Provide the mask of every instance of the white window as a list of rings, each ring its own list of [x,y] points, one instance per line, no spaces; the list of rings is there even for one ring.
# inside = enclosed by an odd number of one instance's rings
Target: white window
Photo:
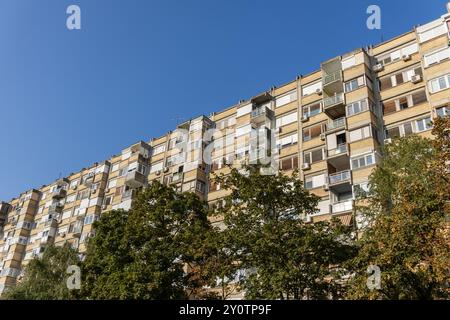
[[[326,174],[318,174],[320,175],[310,176],[305,178],[305,188],[308,189],[312,189],[324,186],[326,183]]]
[[[425,25],[417,28],[417,32],[419,37],[419,42],[422,43],[429,40],[444,34],[447,33],[447,28],[445,24],[440,20],[436,20]]]
[[[429,88],[432,93],[436,93],[437,92],[445,89],[450,88],[450,74],[449,74],[430,80],[429,83]]]
[[[419,120],[416,121],[416,132],[422,132],[428,130],[432,128],[431,118],[429,117]]]
[[[233,116],[219,121],[216,123],[216,127],[219,129],[223,129],[231,126],[235,124],[236,124],[236,117]]]
[[[303,111],[303,116],[311,117],[320,113],[321,111],[321,102],[317,102],[310,105],[302,107]]]
[[[277,140],[276,145],[280,147],[281,148],[287,147],[297,143],[298,141],[298,134],[296,133],[291,135],[280,138],[282,139]]]
[[[116,163],[114,163],[111,167],[111,172],[114,172],[118,170],[119,168],[120,163],[118,162]]]
[[[241,126],[243,127],[236,128],[236,137],[237,137],[247,134],[251,132],[251,125],[249,124],[250,125]]]
[[[439,63],[442,61],[450,58],[450,47],[445,47],[431,53],[427,54],[424,56],[425,66],[426,67]]]
[[[159,171],[163,169],[163,163],[162,161],[151,165],[150,173],[155,173],[153,172]]]
[[[293,90],[279,97],[277,97],[275,101],[276,107],[279,107],[285,105],[289,103],[297,100],[297,90]]]
[[[323,200],[318,202],[316,214],[326,214],[330,213],[330,201],[328,198],[327,200]]]
[[[117,183],[117,179],[113,179],[109,181],[107,187],[109,189],[116,187]]]
[[[316,93],[316,90],[322,90],[322,81],[320,81],[315,83],[307,85],[306,86],[302,88],[302,96],[306,96],[311,94]]]
[[[345,83],[345,90],[346,92],[350,92],[355,90],[365,85],[365,77],[363,76],[359,76],[361,77],[356,78]]]
[[[156,155],[164,152],[165,150],[165,144],[161,144],[156,146],[153,148],[153,155]]]
[[[375,157],[373,153],[369,154],[368,154],[361,156],[356,157],[351,159],[351,169],[356,169],[365,167],[371,165],[375,163]]]
[[[364,126],[366,127],[359,128],[355,130],[350,131],[349,134],[349,138],[350,142],[353,142],[371,137],[371,133],[370,126]]]
[[[276,126],[279,127],[284,126],[297,121],[297,112],[282,116],[276,119]]]
[[[236,117],[238,117],[251,113],[252,109],[252,103],[245,105],[237,109],[237,112]]]
[[[62,216],[62,220],[70,218],[72,214],[72,210],[67,210],[63,212]]]
[[[347,116],[351,116],[365,111],[368,109],[368,105],[367,100],[359,100],[361,101],[354,102],[347,105]]]
[[[76,194],[72,194],[74,195],[71,195],[66,198],[66,203],[70,203],[75,201],[76,199]]]
[[[355,65],[356,65],[356,59],[354,55],[353,56],[343,59],[341,65],[342,63],[342,69],[344,70],[350,68]]]

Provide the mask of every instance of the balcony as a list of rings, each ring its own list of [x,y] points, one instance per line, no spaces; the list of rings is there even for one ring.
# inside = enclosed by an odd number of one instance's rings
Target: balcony
[[[327,154],[329,158],[332,157],[343,155],[347,155],[348,147],[347,143],[342,143],[344,144],[340,144],[334,149],[329,150],[328,149]]]
[[[273,112],[266,106],[262,106],[260,107],[256,107],[258,108],[252,110],[251,115],[251,121],[255,123],[264,122],[268,117],[268,119],[272,119],[273,117]]]
[[[324,73],[322,77],[322,86],[324,87],[329,85],[337,81],[341,82],[342,80],[342,74],[341,70],[336,70],[336,71],[329,73]]]
[[[64,206],[62,203],[57,202],[52,204],[51,204],[49,208],[49,213],[61,213]]]
[[[141,173],[137,171],[132,171],[127,174],[125,178],[125,185],[127,185],[133,188],[138,188],[144,186],[144,185],[146,181],[146,177]]]
[[[50,219],[46,221],[45,221],[44,225],[45,227],[56,228],[58,225],[58,220],[53,218]]]
[[[324,111],[330,116],[334,118],[337,118],[342,116],[345,115],[344,97],[344,93],[340,92],[342,93],[335,93],[334,95],[330,96],[324,97],[323,102]]]
[[[60,199],[66,197],[67,191],[65,189],[59,188],[55,190],[52,193],[52,198],[55,199]]]
[[[182,172],[180,173],[174,173],[171,177],[170,183],[178,183],[182,181],[183,179],[183,174]]]
[[[72,228],[69,232],[69,236],[74,237],[80,237],[82,232],[82,227],[80,226],[79,226]]]
[[[331,121],[327,123],[326,127],[327,133],[333,131],[341,129],[344,129],[346,126],[346,118],[344,117],[342,117]]]
[[[344,171],[343,171],[329,175],[329,185],[331,186],[340,184],[348,182],[350,182],[351,178],[351,174],[350,170],[346,170]]]
[[[352,211],[353,207],[353,200],[344,200],[346,201],[342,201],[331,204],[332,213],[334,214],[339,213],[350,211]]]

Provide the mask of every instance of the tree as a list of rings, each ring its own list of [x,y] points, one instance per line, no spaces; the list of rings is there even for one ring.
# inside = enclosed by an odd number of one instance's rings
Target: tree
[[[450,245],[446,220],[449,213],[448,203],[450,190],[448,169],[449,151],[449,120],[437,119],[433,132],[435,140],[425,139],[415,135],[395,140],[384,148],[384,156],[380,166],[370,175],[370,193],[363,196],[367,206],[357,208],[368,225],[361,238],[359,254],[350,264],[354,272],[354,277],[351,282],[348,294],[348,298],[365,299],[449,299],[448,283],[450,274]],[[369,289],[366,284],[368,276],[367,269],[369,265],[379,266],[381,273],[380,289]]]
[[[71,248],[68,243],[62,247],[58,247],[51,245],[46,247],[43,253],[42,257],[31,260],[24,270],[24,278],[16,286],[8,288],[2,298],[14,300],[61,300],[74,299],[74,293],[67,288],[67,280],[70,275],[67,272],[67,268],[72,265],[79,265],[80,261],[75,250]]]
[[[320,299],[336,297],[340,294],[340,287],[335,279],[339,278],[339,265],[352,255],[353,248],[349,240],[349,230],[336,221],[306,224],[302,218],[317,211],[318,197],[305,190],[296,173],[291,177],[284,175],[261,175],[259,166],[246,166],[244,170],[232,169],[230,175],[217,177],[218,182],[232,193],[224,199],[224,204],[216,209],[216,215],[223,216],[226,228],[223,232],[228,234],[226,248],[231,252],[235,252],[234,263],[238,262],[240,268],[246,272],[241,273],[240,286],[245,292],[247,299]]]
[[[96,234],[89,242],[82,272],[84,281],[82,295],[87,298],[100,299],[178,299],[199,293],[203,278],[198,270],[204,257],[201,253],[204,235],[210,232],[211,227],[207,219],[207,206],[193,193],[177,193],[173,188],[165,186],[156,181],[138,193],[130,211],[115,210],[104,214],[94,226]]]

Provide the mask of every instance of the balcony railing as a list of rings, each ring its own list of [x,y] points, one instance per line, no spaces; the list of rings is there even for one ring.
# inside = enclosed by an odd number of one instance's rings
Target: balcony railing
[[[345,200],[347,201],[342,201],[335,203],[334,203],[331,205],[332,209],[332,213],[338,213],[347,211],[351,211],[353,208],[353,200]]]
[[[171,183],[176,183],[181,181],[183,177],[183,173],[177,173],[173,174],[171,179]]]
[[[344,98],[343,93],[340,93],[330,97],[324,98],[323,102],[324,106],[324,108],[326,108],[342,103]]]
[[[54,190],[52,194],[52,196],[54,199],[58,199],[63,198],[66,196],[67,192],[65,189],[59,188],[55,190]]]
[[[330,185],[342,183],[347,181],[350,180],[351,174],[350,175],[350,170],[346,170],[333,174],[329,175],[329,183]]]
[[[262,117],[267,117],[271,118],[272,114],[271,111],[268,107],[264,106],[263,106],[252,110],[251,115],[251,119],[254,119]]]
[[[125,184],[134,188],[143,186],[145,183],[146,178],[145,177],[143,174],[137,171],[132,171],[127,174],[125,180]]]
[[[330,157],[338,155],[347,153],[347,144],[345,143],[341,144],[340,144],[334,149],[328,150],[328,157]]]
[[[339,80],[341,80],[341,71],[339,70],[329,74],[325,74],[323,78],[323,84],[324,86],[332,82]]]
[[[346,123],[346,118],[344,117],[342,117],[331,121],[327,123],[326,127],[327,131],[329,131],[344,127],[345,127]]]

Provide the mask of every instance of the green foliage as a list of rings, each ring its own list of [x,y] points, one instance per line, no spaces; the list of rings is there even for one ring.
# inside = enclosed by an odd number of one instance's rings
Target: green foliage
[[[226,188],[232,191],[225,199],[224,204],[216,209],[216,215],[223,216],[226,229],[222,232],[228,236],[225,245],[229,252],[235,253],[234,261],[239,263],[239,267],[248,271],[240,280],[240,287],[246,291],[246,299],[320,299],[336,297],[340,294],[340,287],[333,279],[339,277],[339,268],[333,268],[350,257],[354,251],[348,241],[349,231],[337,221],[312,224],[304,224],[303,217],[316,211],[318,197],[309,193],[295,174],[291,177],[283,175],[261,175],[258,167],[248,166],[242,171],[233,168],[230,175],[218,177],[217,180]]]
[[[207,217],[206,205],[194,194],[190,193],[179,194],[173,189],[156,182],[139,193],[131,209],[127,212],[119,210],[105,213],[95,225],[96,234],[89,242],[82,272],[84,278],[82,296],[93,299],[176,299],[185,298],[197,290],[203,278],[194,270],[188,273],[189,265],[193,266],[202,261],[203,238],[208,234],[210,227]]]
[[[450,278],[450,245],[445,217],[448,213],[449,189],[449,176],[446,168],[442,161],[445,157],[444,153],[448,151],[440,141],[445,141],[445,138],[434,141],[416,136],[411,136],[395,140],[384,149],[384,157],[381,164],[370,177],[371,190],[365,206],[358,209],[368,225],[361,237],[359,255],[349,264],[356,274],[350,284],[348,298],[361,299],[430,299],[449,298],[449,292],[446,286]],[[369,290],[366,284],[368,275],[366,271],[369,265],[377,265],[381,270],[381,290]],[[446,125],[439,124],[439,129],[434,131],[435,135],[446,136],[448,142],[448,121]]]
[[[24,270],[24,278],[14,287],[9,288],[2,297],[2,299],[21,300],[66,300],[74,298],[73,291],[68,290],[66,282],[70,275],[66,273],[67,269],[70,265],[79,265],[79,260],[76,251],[71,248],[68,243],[62,247],[48,246],[44,251],[42,257],[31,260]]]

